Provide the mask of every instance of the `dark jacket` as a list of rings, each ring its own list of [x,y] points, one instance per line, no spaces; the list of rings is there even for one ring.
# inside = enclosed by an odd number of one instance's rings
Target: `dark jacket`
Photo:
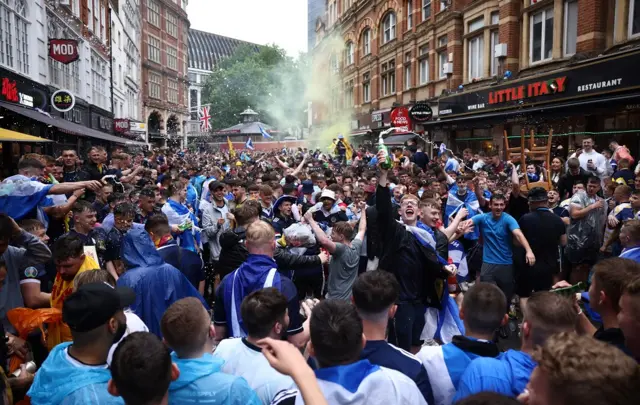
[[[413,234],[391,216],[392,207],[389,187],[378,186],[376,194],[376,206],[378,213],[377,219],[381,245],[381,256],[378,268],[394,273],[401,287],[400,298],[412,295],[417,284],[419,292],[419,299],[428,306],[440,308],[440,295],[436,287],[436,279],[446,279],[447,275],[439,261],[435,250],[422,245]],[[413,266],[421,263],[421,267],[407,268],[405,264]],[[403,256],[409,254],[418,256],[408,258]]]
[[[221,279],[228,274],[235,270],[245,261],[249,254],[244,244],[245,238],[245,228],[238,228],[234,231],[230,230],[223,232],[220,237],[220,242],[221,250],[218,264],[215,270],[219,274]],[[278,248],[273,255],[279,269],[306,269],[320,266],[321,262],[318,256],[310,256],[290,254],[283,249]]]
[[[581,181],[584,183],[585,187],[589,177],[592,175],[580,167],[578,175],[573,175],[568,171],[562,176],[560,178],[558,182],[558,190],[560,197],[561,201],[569,197],[573,194],[573,187],[576,182]]]

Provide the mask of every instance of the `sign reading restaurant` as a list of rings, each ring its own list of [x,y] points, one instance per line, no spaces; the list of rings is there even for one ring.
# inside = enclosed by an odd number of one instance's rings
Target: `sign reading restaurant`
[[[444,97],[439,100],[439,117],[445,120],[450,117],[474,114],[480,112],[492,112],[518,108],[526,111],[527,107],[572,100],[578,100],[589,97],[632,90],[640,88],[640,76],[635,71],[635,67],[640,65],[640,51],[636,52],[604,57],[565,69],[558,73],[545,75],[527,79],[508,81],[498,86],[494,86]]]

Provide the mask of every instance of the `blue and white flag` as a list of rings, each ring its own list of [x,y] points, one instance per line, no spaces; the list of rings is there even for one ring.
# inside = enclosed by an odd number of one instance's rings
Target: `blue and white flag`
[[[260,131],[263,137],[269,139],[274,139],[272,138],[274,137],[269,134],[267,132],[262,126],[259,126]]]
[[[445,209],[445,215],[444,222],[446,227],[462,207],[467,209],[469,213],[466,219],[469,219],[476,215],[481,214],[479,203],[475,194],[475,193],[468,191],[464,197],[464,201],[461,200],[461,196],[457,194],[458,189],[456,184],[449,191]],[[476,226],[473,232],[465,235],[465,238],[471,240],[477,240],[479,237],[479,232]]]
[[[48,192],[53,186],[36,181],[22,175],[15,175],[5,179],[0,185],[0,211],[5,213],[15,220],[18,221],[26,217],[36,210],[38,219],[47,227],[48,225],[48,219],[42,208],[46,206],[54,205],[54,201],[47,197]]]
[[[245,148],[250,150],[254,150],[253,142],[252,141],[250,137],[245,144]]]
[[[438,154],[439,156],[443,154],[447,149],[446,144],[444,142],[439,145],[439,149]]]
[[[176,240],[179,246],[192,251],[198,253],[197,247],[201,247],[201,230],[197,226],[197,220],[194,214],[184,205],[170,199],[169,198],[162,208],[162,212],[166,215],[170,226],[176,225],[179,226],[183,226],[189,222],[191,222],[191,228],[187,228],[183,233],[176,235]]]
[[[457,240],[452,241],[454,242],[449,243],[449,257],[457,269],[457,276],[458,282],[466,281],[468,274],[468,265],[464,248],[461,242]]]
[[[428,307],[425,312],[425,324],[420,338],[424,340],[433,339],[437,339],[446,344],[452,341],[453,336],[465,334],[464,324],[459,316],[459,308],[454,298],[445,291],[442,298],[441,305],[442,309],[432,307]]]
[[[332,404],[371,405],[404,404],[427,405],[425,399],[413,380],[398,371],[372,364],[367,360],[361,360],[350,364],[321,368],[315,371],[317,382],[327,403]],[[293,389],[279,392],[270,404],[279,405],[293,402],[294,397],[296,404],[303,404],[301,393]]]

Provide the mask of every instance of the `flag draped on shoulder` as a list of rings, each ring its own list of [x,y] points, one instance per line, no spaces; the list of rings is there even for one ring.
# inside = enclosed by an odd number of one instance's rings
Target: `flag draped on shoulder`
[[[47,226],[48,224],[48,219],[42,208],[49,205],[54,205],[52,201],[46,196],[53,185],[44,184],[22,175],[15,175],[5,179],[0,184],[0,212],[6,213],[12,218],[17,221],[24,218],[35,210],[37,210],[37,218]]]
[[[421,339],[425,340],[432,339],[436,339],[446,344],[452,341],[453,336],[465,334],[464,325],[459,315],[459,308],[454,298],[449,294],[445,292],[442,297],[441,304],[441,309],[433,307],[428,307],[425,312],[425,325],[421,335]]]

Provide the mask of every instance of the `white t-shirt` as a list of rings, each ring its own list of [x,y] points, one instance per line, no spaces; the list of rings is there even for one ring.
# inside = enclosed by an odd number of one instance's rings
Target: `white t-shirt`
[[[593,150],[589,153],[583,151],[578,158],[580,162],[580,165],[585,171],[594,173],[596,175],[601,178],[605,177],[608,171],[607,168],[607,161],[605,157],[601,154]],[[588,162],[590,159],[597,169],[591,171],[588,167]]]
[[[295,386],[293,380],[288,376],[281,374],[271,367],[259,348],[253,345],[242,338],[232,338],[222,340],[217,347],[213,354],[215,356],[225,360],[222,371],[229,374],[244,378],[256,393],[264,405],[269,405],[277,393],[283,390],[288,390]]]
[[[143,321],[134,313],[129,311],[125,311],[126,320],[127,324],[127,328],[124,335],[117,343],[113,344],[109,352],[107,360],[107,363],[110,367],[111,363],[113,354],[116,348],[121,341],[128,335],[135,332],[147,332],[149,331],[147,327]]]

